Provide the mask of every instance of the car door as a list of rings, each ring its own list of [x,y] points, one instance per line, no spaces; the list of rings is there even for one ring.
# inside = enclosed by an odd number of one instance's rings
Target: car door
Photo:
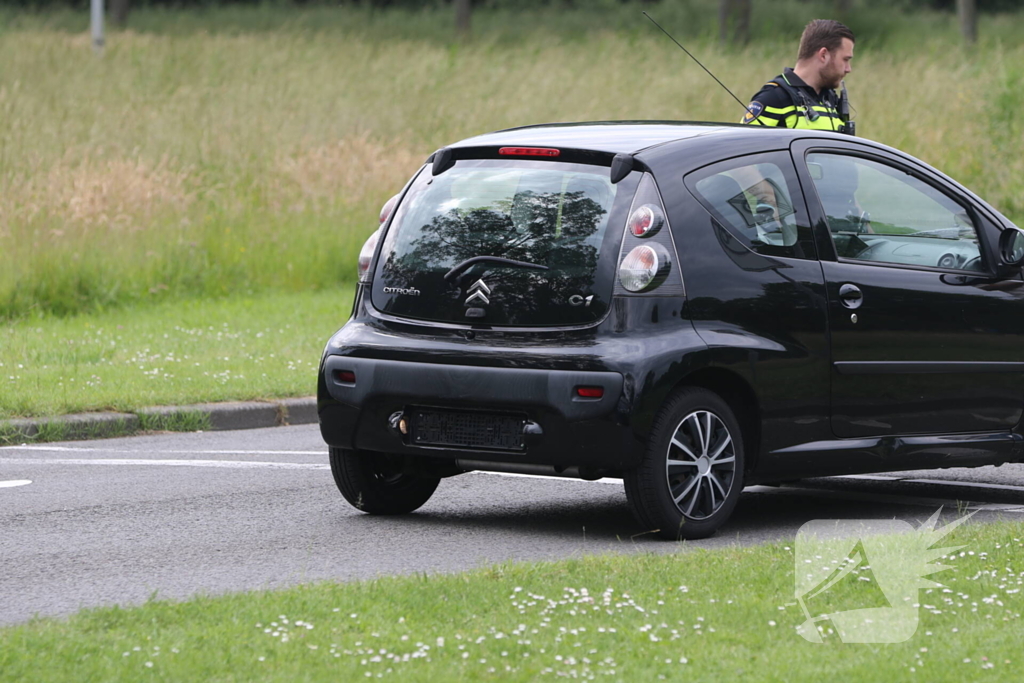
[[[995,248],[1000,228],[991,214],[951,182],[921,165],[866,145],[803,140],[794,144],[793,152],[813,220],[828,299],[831,364],[831,427],[837,437],[918,434],[941,434],[1009,430],[1019,422],[1024,406],[1024,285],[1018,272],[1009,278],[998,274]]]
[[[758,397],[762,446],[773,450],[828,438],[829,365],[826,298],[811,226],[790,155],[782,150],[743,155],[708,165],[687,173],[683,182],[697,203],[682,195],[666,192],[686,283],[688,315],[696,331],[709,347],[713,365],[730,369],[749,383]],[[759,465],[761,472],[788,465],[775,456]]]

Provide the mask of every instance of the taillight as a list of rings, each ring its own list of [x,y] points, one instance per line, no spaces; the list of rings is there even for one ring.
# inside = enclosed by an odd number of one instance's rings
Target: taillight
[[[597,399],[603,397],[604,391],[603,387],[585,386],[580,386],[576,388],[577,397]]]
[[[380,212],[379,219],[379,223],[382,224],[388,219],[398,201],[400,195],[396,194],[387,201],[383,206]]]
[[[631,234],[637,237],[648,237],[653,235],[660,229],[664,222],[664,218],[659,208],[653,205],[647,204],[639,207],[632,212],[628,221],[628,228]]]
[[[366,283],[370,281],[370,266],[380,235],[381,228],[379,228],[371,234],[362,247],[358,257],[358,281],[361,283]]]
[[[626,221],[620,253],[618,274],[621,291],[632,293],[651,293],[657,288],[663,297],[684,294],[680,275],[672,264],[677,260],[676,251],[664,206],[653,177],[645,172],[638,186]]]
[[[622,285],[628,292],[640,292],[651,284],[658,274],[661,265],[658,253],[653,247],[646,245],[634,247],[624,258],[619,268],[619,278]]]

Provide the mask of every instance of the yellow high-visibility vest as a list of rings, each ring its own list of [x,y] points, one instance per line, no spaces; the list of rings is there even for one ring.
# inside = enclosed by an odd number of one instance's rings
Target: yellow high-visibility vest
[[[770,115],[754,117],[748,113],[743,122],[751,125],[782,126],[789,128],[840,131],[843,122],[836,108],[825,104],[812,102],[807,96],[802,97],[784,74],[769,82],[786,91],[794,103],[785,107],[776,107],[764,106],[762,113]]]

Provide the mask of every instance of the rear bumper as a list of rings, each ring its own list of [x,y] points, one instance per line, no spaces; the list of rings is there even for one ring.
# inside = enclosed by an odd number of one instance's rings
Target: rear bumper
[[[450,459],[466,459],[561,466],[582,466],[605,469],[624,469],[637,465],[644,445],[635,438],[629,424],[630,405],[623,391],[623,376],[616,372],[548,370],[470,366],[413,362],[328,355],[322,365],[319,379],[318,406],[322,436],[330,446]],[[391,416],[413,406],[470,411],[489,411],[521,414],[537,427],[522,450],[474,449],[415,445],[389,423]],[[575,394],[578,386],[602,387],[602,398],[581,398]],[[355,381],[340,376],[342,372],[355,374]]]

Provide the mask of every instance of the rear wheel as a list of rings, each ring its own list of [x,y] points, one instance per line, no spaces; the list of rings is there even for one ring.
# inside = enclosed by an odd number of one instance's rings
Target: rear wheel
[[[637,469],[624,473],[627,499],[636,518],[645,527],[668,539],[697,539],[712,535],[731,515],[743,487],[744,457],[742,437],[738,422],[729,406],[717,395],[705,389],[690,387],[678,391],[671,396],[655,419],[644,460]]]
[[[427,502],[438,486],[440,479],[403,473],[401,457],[380,453],[331,447],[329,451],[331,469],[337,486],[345,499],[356,508],[369,514],[386,515],[404,514],[414,511]]]

